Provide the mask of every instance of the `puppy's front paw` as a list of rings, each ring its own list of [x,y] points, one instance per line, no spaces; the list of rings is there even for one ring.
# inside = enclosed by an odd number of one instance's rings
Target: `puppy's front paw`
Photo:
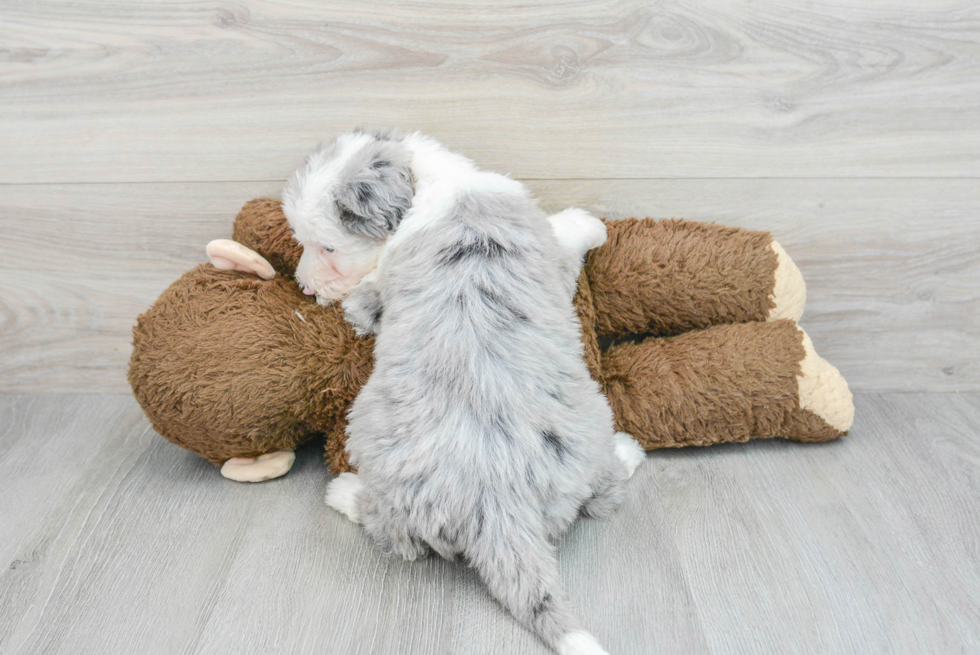
[[[357,498],[363,484],[355,473],[345,472],[337,476],[328,486],[325,501],[327,505],[347,516],[353,523],[361,523],[357,507]]]
[[[605,244],[607,236],[606,226],[603,222],[582,209],[570,208],[549,217],[557,239],[563,248],[577,255],[582,256],[590,250]]]
[[[342,303],[345,314],[345,318],[354,328],[356,333],[361,336],[373,334],[377,332],[383,313],[383,307],[380,294],[372,281],[361,281]]]

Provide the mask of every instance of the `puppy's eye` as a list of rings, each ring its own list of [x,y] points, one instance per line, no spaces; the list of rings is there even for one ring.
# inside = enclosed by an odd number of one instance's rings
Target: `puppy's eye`
[[[321,251],[324,253],[332,253],[334,252],[334,248],[330,248],[323,246],[321,246]]]

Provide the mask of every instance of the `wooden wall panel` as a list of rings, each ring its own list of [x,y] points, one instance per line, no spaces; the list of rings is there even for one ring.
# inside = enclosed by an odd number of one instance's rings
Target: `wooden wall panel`
[[[575,204],[605,216],[684,217],[772,231],[798,263],[808,282],[809,300],[803,323],[821,353],[840,367],[856,390],[980,390],[980,219],[980,186],[969,180],[578,180],[528,182],[549,210]],[[125,372],[132,323],[170,282],[204,258],[203,247],[209,239],[228,236],[236,209],[248,198],[277,194],[281,182],[262,183],[47,185],[41,195],[35,185],[0,185],[0,313],[0,391],[126,391]]]
[[[816,2],[800,6],[775,1],[654,3],[637,0],[546,2],[253,2],[228,4],[143,1],[111,4],[90,1],[3,4],[0,34],[4,56],[0,61],[0,182],[58,182],[262,180],[283,178],[318,141],[359,123],[424,130],[493,169],[528,178],[978,176],[980,18],[975,2],[900,3]]]

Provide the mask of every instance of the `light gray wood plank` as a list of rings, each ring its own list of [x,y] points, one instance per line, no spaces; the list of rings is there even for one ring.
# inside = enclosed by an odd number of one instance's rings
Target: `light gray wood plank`
[[[131,329],[136,319],[171,282],[205,258],[204,247],[210,239],[230,237],[233,219],[244,202],[252,197],[278,193],[281,182],[172,185],[132,185],[0,186],[0,302],[0,388],[4,391],[127,391],[125,373],[130,353]]]
[[[576,204],[606,216],[684,217],[772,231],[796,260],[808,282],[809,300],[803,323],[821,353],[841,369],[855,390],[980,391],[980,185],[968,180],[567,180],[527,182],[549,210]],[[229,236],[234,215],[247,198],[278,193],[281,182],[254,183],[0,186],[0,316],[0,392],[125,392],[131,325],[169,283],[204,258],[203,247],[209,239]]]
[[[966,653],[980,650],[980,567],[977,559],[980,458],[976,435],[980,427],[980,404],[976,395],[895,395],[859,395],[856,421],[850,438],[818,446],[774,442],[659,453],[652,456],[670,523],[698,606],[712,654],[756,652],[832,653]]]
[[[15,654],[101,652],[192,653],[288,652],[293,653],[543,653],[548,652],[494,602],[469,570],[437,559],[413,563],[383,559],[361,530],[321,504],[327,479],[317,448],[304,448],[288,477],[260,485],[240,485],[221,479],[214,467],[153,435],[132,398],[88,396],[0,396],[0,652]],[[585,621],[613,653],[876,653],[973,652],[980,648],[980,532],[978,513],[980,394],[861,394],[851,437],[816,446],[776,441],[652,453],[630,483],[627,503],[612,520],[579,522],[560,544],[562,580]]]
[[[19,493],[18,521],[5,526],[3,567],[0,571],[0,650],[6,653],[146,652],[151,653],[240,653],[245,652],[421,654],[437,653],[542,654],[550,652],[491,599],[471,571],[436,558],[413,563],[384,559],[360,528],[325,507],[322,500],[328,478],[317,448],[302,449],[295,467],[284,479],[258,485],[242,485],[223,480],[215,468],[153,435],[131,397],[113,396],[93,402],[80,396],[0,397],[0,429],[13,446],[0,454],[0,499],[12,491]],[[590,628],[618,653],[648,653],[652,643],[685,653],[708,653],[663,515],[654,478],[645,474],[631,484],[631,499],[616,517],[606,521],[582,521],[560,544],[561,570],[567,593]],[[17,468],[36,440],[46,444],[51,455],[34,465],[66,480],[56,494],[43,489],[38,502],[28,492],[46,481],[29,469],[12,478],[2,474]]]
[[[980,21],[975,3],[950,0],[927,3],[810,2],[804,7],[774,1],[651,3],[640,0],[573,0],[557,6],[548,2],[247,2],[219,5],[144,0],[111,5],[91,1],[4,3],[0,36],[6,56],[0,61],[0,182],[91,182],[255,180],[284,178],[316,142],[355,125],[391,125],[424,130],[490,168],[530,178],[980,176],[980,74]]]

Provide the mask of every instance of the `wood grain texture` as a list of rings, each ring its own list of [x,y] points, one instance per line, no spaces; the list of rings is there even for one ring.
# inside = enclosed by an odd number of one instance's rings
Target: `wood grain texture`
[[[0,652],[9,653],[147,652],[152,653],[433,653],[544,654],[550,652],[493,601],[471,570],[434,558],[416,564],[383,558],[362,530],[322,504],[328,478],[317,447],[303,449],[291,474],[270,484],[248,485],[227,482],[212,465],[164,441],[150,430],[134,400],[127,396],[100,397],[97,402],[78,396],[0,396],[0,432],[6,447],[0,452],[0,498],[18,499],[5,507],[0,564]],[[566,592],[593,629],[616,653],[646,653],[653,642],[677,652],[708,653],[657,497],[656,484],[649,475],[632,485],[633,496],[620,513],[608,522],[582,521],[561,542],[561,570]],[[37,457],[36,443],[46,446],[44,459]],[[61,479],[48,489],[48,478]]]
[[[980,448],[975,437],[980,427],[980,403],[977,395],[858,395],[856,422],[849,438],[822,446],[799,448],[776,442],[656,454],[663,502],[701,616],[712,617],[705,631],[711,653],[964,653],[980,651],[980,580],[977,481],[980,477]]]
[[[576,180],[528,182],[548,210],[577,205],[606,216],[684,217],[772,231],[798,264],[808,282],[809,300],[803,323],[821,353],[841,369],[855,390],[980,391],[980,186],[969,180]],[[247,198],[278,193],[279,182],[252,183],[90,185],[0,186],[0,316],[0,392],[33,391],[124,392],[132,324],[168,284],[204,258],[204,246],[209,239],[229,236],[234,213]]]
[[[328,478],[316,447],[302,449],[292,472],[277,481],[250,486],[223,480],[214,467],[155,435],[129,396],[0,396],[0,652],[11,655],[116,652],[211,654],[265,652],[355,654],[544,654],[549,652],[490,598],[471,571],[436,558],[410,563],[382,558],[363,531],[321,503]],[[980,649],[980,572],[977,481],[980,477],[980,394],[860,394],[856,424],[849,438],[817,446],[774,441],[653,453],[630,482],[625,506],[609,521],[579,521],[559,546],[563,585],[590,628],[614,654],[685,653],[970,653]]]
[[[557,7],[552,2],[237,2],[203,3],[141,1],[111,4],[88,2],[7,2],[0,6],[0,183],[256,180],[284,178],[316,142],[359,123],[424,130],[488,167],[526,178],[980,176],[980,74],[980,16],[975,2],[881,3],[821,1],[799,6],[778,1],[651,3],[641,0],[570,0]]]

